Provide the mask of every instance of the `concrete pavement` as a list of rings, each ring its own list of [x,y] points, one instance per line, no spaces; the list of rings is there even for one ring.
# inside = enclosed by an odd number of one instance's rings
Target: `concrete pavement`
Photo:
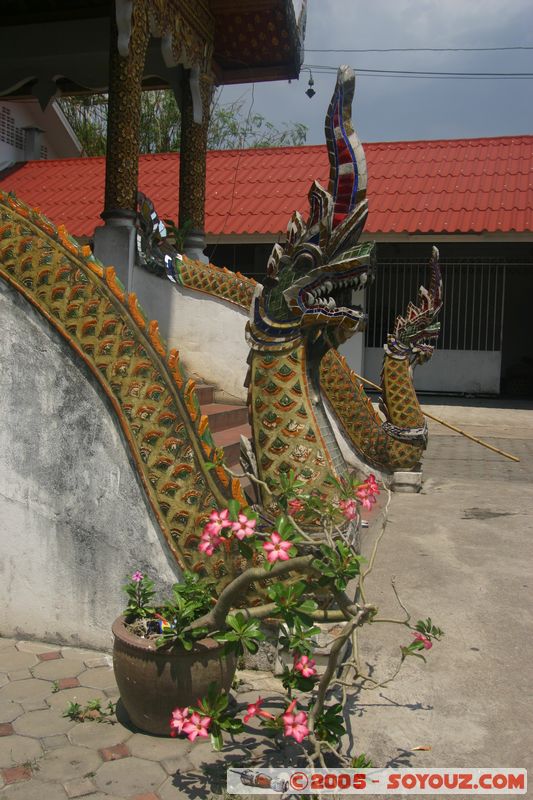
[[[377,764],[455,767],[532,767],[533,739],[532,710],[533,604],[533,403],[523,402],[514,410],[506,401],[435,401],[423,397],[422,403],[429,411],[521,458],[520,464],[513,463],[430,422],[430,443],[424,462],[425,485],[420,495],[394,495],[390,510],[389,521],[374,573],[368,579],[368,596],[377,602],[383,615],[401,616],[390,585],[390,576],[396,576],[396,587],[415,620],[429,615],[447,634],[428,654],[427,666],[413,658],[392,684],[380,690],[361,693],[355,712],[354,731],[359,744]],[[383,625],[381,630],[367,629],[362,633],[362,651],[375,677],[385,678],[396,662],[397,654]],[[408,639],[399,628],[394,638],[406,644]],[[413,752],[418,745],[432,749]]]
[[[420,495],[394,495],[375,569],[367,581],[368,600],[377,603],[383,616],[401,616],[390,585],[391,575],[414,620],[429,615],[447,634],[429,653],[427,665],[410,658],[394,682],[378,690],[361,692],[352,703],[351,718],[357,752],[366,752],[378,766],[457,767],[531,767],[533,747],[531,708],[533,689],[532,565],[533,561],[533,402],[511,410],[504,403],[484,401],[439,402],[423,399],[428,409],[523,459],[516,465],[433,424],[425,465],[425,487]],[[275,752],[270,745],[258,748],[251,730],[214,757],[208,742],[192,744],[186,740],[160,739],[136,731],[121,714],[110,722],[75,722],[62,716],[70,699],[83,703],[98,697],[105,702],[118,698],[109,656],[85,650],[0,638],[0,796],[9,800],[64,800],[86,796],[90,800],[174,800],[221,795],[227,759],[248,767],[254,758],[265,765],[290,757],[289,752]],[[409,631],[398,626],[375,625],[361,632],[361,653],[370,674],[379,681],[388,677],[397,663],[400,644],[410,643]],[[244,706],[259,694],[277,696],[278,682],[266,673],[242,674],[236,701]],[[375,526],[366,533],[365,550],[370,553]]]

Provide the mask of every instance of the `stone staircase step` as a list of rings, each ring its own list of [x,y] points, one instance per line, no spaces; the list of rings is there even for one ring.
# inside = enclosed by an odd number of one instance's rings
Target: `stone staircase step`
[[[239,461],[240,455],[240,435],[251,438],[251,428],[248,422],[248,408],[243,405],[233,405],[214,402],[214,395],[215,387],[209,384],[197,384],[196,390],[201,407],[202,414],[208,415],[209,424],[216,446],[224,449],[225,460],[231,470],[237,473],[242,473]],[[241,481],[245,491],[249,491],[251,487],[248,479],[244,477]]]
[[[213,432],[213,438],[217,447],[221,447],[224,449],[225,459],[227,464],[237,464],[239,460],[240,450],[240,435],[251,438],[251,429],[250,425],[246,423],[222,430]]]
[[[212,404],[214,401],[214,386],[209,384],[196,384],[196,392],[199,401],[201,405],[206,404]]]
[[[248,410],[246,406],[242,405],[233,405],[218,403],[209,403],[201,405],[202,414],[207,414],[209,418],[209,425],[212,433],[247,424],[248,420]]]

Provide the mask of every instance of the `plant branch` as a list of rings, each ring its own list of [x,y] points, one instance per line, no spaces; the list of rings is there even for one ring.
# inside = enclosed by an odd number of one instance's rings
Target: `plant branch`
[[[407,625],[410,621],[411,616],[410,613],[405,606],[400,597],[395,583],[395,576],[391,580],[391,585],[399,605],[406,615],[405,622]]]
[[[223,590],[218,598],[214,607],[206,614],[192,623],[186,630],[193,630],[200,627],[207,627],[209,631],[221,629],[224,625],[227,616],[233,607],[238,608],[238,598],[243,597],[250,584],[258,581],[280,577],[290,572],[305,573],[316,572],[312,566],[314,556],[308,555],[298,557],[282,562],[277,562],[271,570],[260,567],[253,567],[249,568],[232,580]]]
[[[268,495],[273,495],[272,491],[266,482],[258,478],[255,474],[245,471],[239,474],[232,470],[224,463],[222,465],[224,470],[232,477],[237,478],[241,478],[245,477],[257,485],[265,489]]]
[[[371,605],[364,605],[357,613],[346,625],[345,629],[341,635],[335,639],[331,647],[326,668],[320,680],[316,700],[309,715],[309,728],[313,732],[317,716],[322,712],[327,690],[333,678],[342,647],[351,635],[353,630],[365,623],[368,619],[376,610],[375,606]]]
[[[318,609],[307,614],[314,622],[329,623],[347,621],[347,615],[338,609]],[[246,619],[263,619],[269,616],[274,616],[279,607],[274,603],[270,603],[248,608],[238,609]]]
[[[374,685],[370,687],[360,687],[369,691],[373,691],[379,688],[381,688],[393,681],[399,673],[405,660],[403,657],[402,657],[397,667],[391,676],[383,681],[378,682],[371,678],[367,676],[359,676],[366,681],[373,683]]]
[[[359,590],[363,603],[366,603],[366,599],[364,587],[364,582],[367,576],[372,572],[374,565],[379,545],[385,532],[388,519],[388,511],[392,496],[390,491],[388,488],[384,487],[386,489],[388,496],[386,504],[383,513],[383,520],[381,529],[375,541],[372,552],[367,569],[363,572],[361,574],[359,585]]]
[[[295,520],[292,515],[288,514],[287,513],[287,517],[293,526],[296,530],[308,543],[317,544],[317,541],[307,534],[303,530]]]

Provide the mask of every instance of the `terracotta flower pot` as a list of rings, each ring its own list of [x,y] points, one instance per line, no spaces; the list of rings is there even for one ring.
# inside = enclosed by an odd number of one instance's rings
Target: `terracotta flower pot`
[[[114,638],[113,661],[115,675],[122,702],[132,722],[139,728],[149,733],[169,736],[171,712],[175,708],[196,704],[198,698],[206,694],[210,683],[215,682],[222,689],[229,692],[236,668],[236,661],[233,654],[223,655],[223,645],[210,638],[198,640],[190,652],[180,648],[158,650],[153,641],[148,641],[129,632],[124,624],[124,616],[115,620],[112,627]]]

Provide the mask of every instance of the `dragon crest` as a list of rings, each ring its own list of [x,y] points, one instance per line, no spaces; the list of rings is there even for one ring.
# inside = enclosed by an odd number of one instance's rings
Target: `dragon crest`
[[[440,333],[440,322],[436,321],[443,302],[442,280],[439,262],[439,250],[433,246],[429,265],[430,271],[430,285],[428,290],[423,285],[419,289],[419,305],[409,302],[405,317],[400,315],[396,319],[393,331],[388,334],[385,350],[392,358],[401,359],[408,357],[411,362],[420,364],[426,361],[431,357],[434,347],[433,343]]]
[[[373,261],[373,243],[357,244],[368,213],[366,196],[367,176],[365,154],[351,122],[351,109],[355,86],[355,74],[351,68],[344,66],[339,68],[336,85],[326,118],[325,130],[330,166],[328,191],[315,180],[309,192],[310,213],[306,223],[299,212],[294,213],[288,225],[286,245],[275,244],[267,265],[266,288],[258,287],[255,295],[249,329],[250,344],[258,349],[268,347],[268,342],[282,337],[293,340],[302,334],[311,333],[314,340],[323,330],[328,347],[337,345],[364,328],[366,318],[360,306],[352,306],[352,291],[366,286]]]

